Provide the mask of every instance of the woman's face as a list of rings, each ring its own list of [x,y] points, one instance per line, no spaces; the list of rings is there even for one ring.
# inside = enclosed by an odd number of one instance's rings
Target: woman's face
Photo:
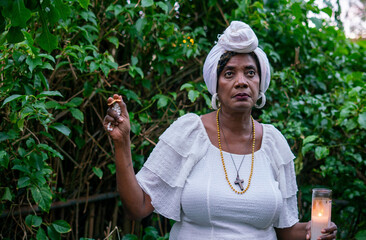
[[[254,106],[258,98],[259,92],[259,88],[260,78],[258,73],[258,69],[254,58],[248,54],[237,54],[232,56],[222,71],[219,76],[218,85],[218,94],[221,105],[223,109],[228,110],[239,112],[250,109]]]

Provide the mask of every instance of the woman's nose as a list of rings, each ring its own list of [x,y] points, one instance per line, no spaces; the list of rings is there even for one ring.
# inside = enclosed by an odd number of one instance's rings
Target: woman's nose
[[[239,74],[241,75],[238,75],[235,83],[235,87],[238,88],[247,88],[248,86],[247,79],[246,79],[244,74]]]

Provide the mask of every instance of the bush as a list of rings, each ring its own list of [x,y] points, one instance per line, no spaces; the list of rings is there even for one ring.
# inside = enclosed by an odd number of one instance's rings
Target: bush
[[[308,12],[335,14],[330,7],[320,9],[311,1],[282,0],[278,1],[211,1],[197,3],[193,1],[130,1],[48,0],[5,0],[0,3],[0,65],[1,73],[0,96],[1,105],[0,142],[0,187],[2,236],[6,238],[18,238],[24,235],[39,239],[64,237],[71,238],[88,237],[99,238],[121,233],[125,239],[145,238],[150,239],[167,239],[170,223],[156,215],[131,226],[115,197],[115,169],[112,144],[101,124],[106,108],[106,99],[114,93],[122,94],[127,101],[132,127],[132,147],[134,168],[138,171],[156,142],[158,137],[173,120],[188,112],[209,113],[210,97],[202,78],[202,67],[204,59],[217,37],[231,20],[241,20],[249,24],[257,34],[260,45],[267,54],[272,66],[272,82],[267,94],[267,106],[262,110],[254,110],[253,114],[264,123],[273,123],[287,138],[296,156],[295,163],[300,191],[300,216],[304,222],[309,220],[311,197],[310,189],[317,186],[332,187],[334,200],[333,220],[338,225],[340,239],[361,239],[365,235],[366,223],[363,197],[366,193],[366,167],[364,143],[366,134],[365,85],[365,46],[355,44],[346,39],[340,27],[321,19],[308,17]]]

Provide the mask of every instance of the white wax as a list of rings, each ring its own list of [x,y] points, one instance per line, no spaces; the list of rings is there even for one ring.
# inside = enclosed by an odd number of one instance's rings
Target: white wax
[[[312,206],[311,228],[311,240],[315,240],[320,236],[322,235],[321,230],[328,227],[330,222],[331,216],[331,200],[327,199],[323,199],[319,198],[321,199],[313,199]]]
[[[312,216],[311,229],[311,240],[315,240],[320,236],[322,235],[321,230],[327,227],[329,223],[328,216]]]

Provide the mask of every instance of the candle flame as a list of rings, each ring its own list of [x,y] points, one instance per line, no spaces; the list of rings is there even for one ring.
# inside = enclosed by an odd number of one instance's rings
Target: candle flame
[[[322,212],[319,212],[318,215],[320,217],[323,215]]]

